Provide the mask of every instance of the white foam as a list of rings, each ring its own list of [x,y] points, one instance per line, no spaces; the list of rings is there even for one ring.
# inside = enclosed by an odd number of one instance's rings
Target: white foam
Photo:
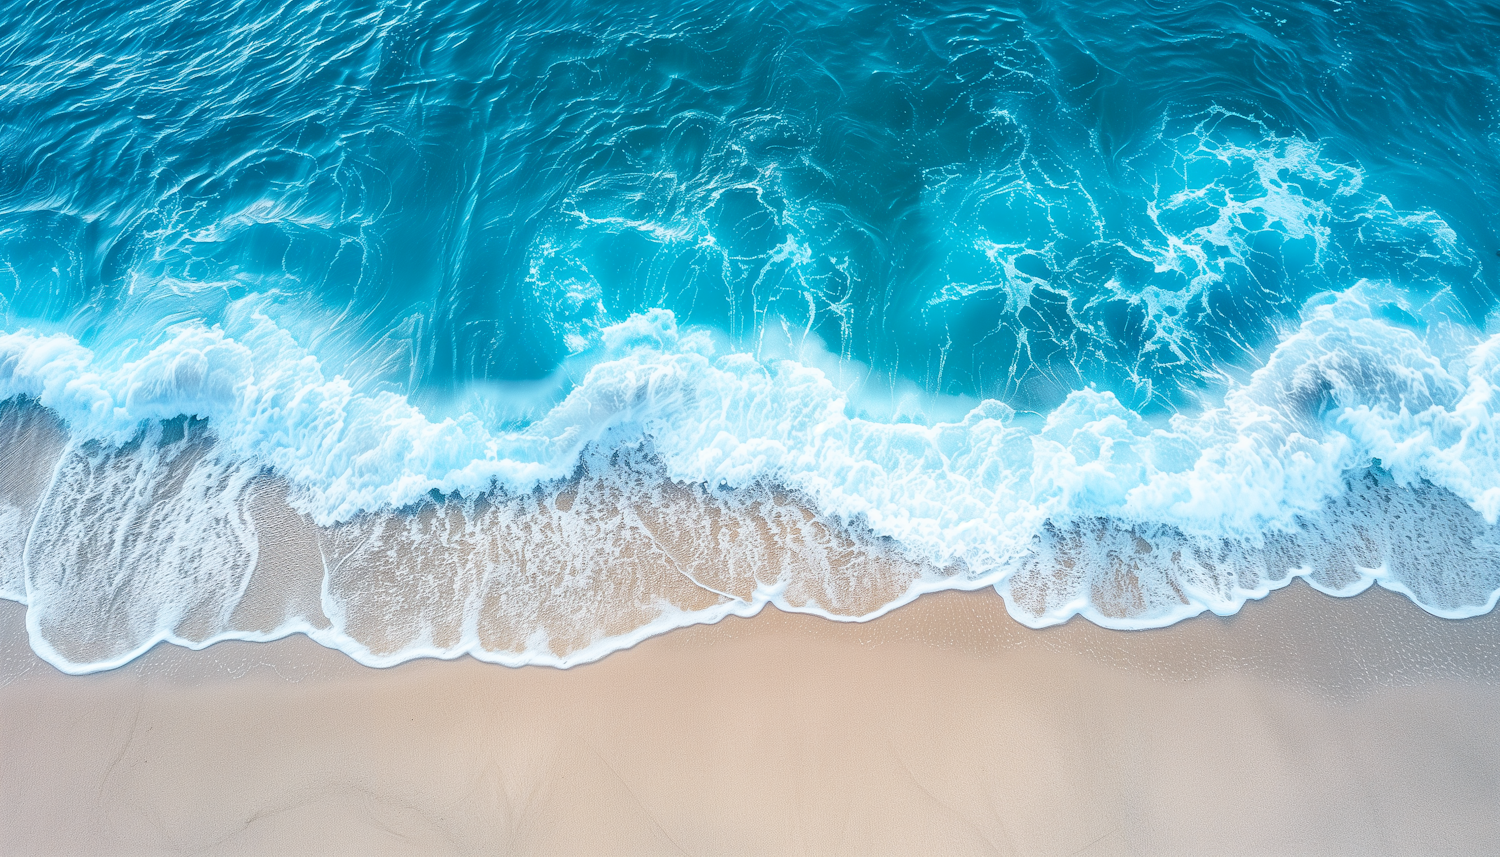
[[[1368,283],[1315,304],[1246,384],[1231,386],[1219,406],[1151,425],[1103,391],[1077,390],[1038,427],[1023,426],[1000,403],[984,403],[959,422],[930,425],[879,423],[846,415],[847,399],[820,370],[787,360],[763,363],[744,353],[717,354],[708,335],[679,332],[669,311],[651,311],[605,331],[609,352],[550,414],[519,431],[492,431],[474,419],[433,421],[394,393],[361,394],[340,378],[325,379],[315,360],[262,316],[244,341],[199,325],[182,325],[141,359],[110,367],[67,335],[0,334],[0,396],[31,396],[65,418],[75,440],[123,444],[147,422],[187,414],[207,419],[223,449],[291,481],[295,505],[323,525],[418,501],[432,491],[480,494],[496,485],[518,492],[570,473],[582,448],[605,437],[650,437],[673,480],[740,486],[769,477],[804,493],[827,513],[865,520],[876,533],[894,537],[934,562],[994,566],[1014,557],[1044,519],[1099,515],[1168,524],[1193,534],[1252,538],[1336,494],[1342,473],[1378,457],[1400,480],[1426,479],[1461,496],[1492,521],[1500,509],[1500,455],[1493,427],[1498,339],[1473,337],[1463,353],[1435,353],[1421,336],[1372,314],[1394,291]]]
[[[34,645],[61,638],[68,641],[69,655],[52,652],[50,660],[74,664],[113,660],[121,640],[134,641],[132,655],[168,636],[186,640],[211,638],[222,628],[245,589],[256,560],[257,537],[240,500],[258,469],[251,463],[222,459],[205,439],[163,444],[160,424],[135,443],[120,447],[76,443],[65,451],[25,542],[26,589],[30,606],[27,619]]]

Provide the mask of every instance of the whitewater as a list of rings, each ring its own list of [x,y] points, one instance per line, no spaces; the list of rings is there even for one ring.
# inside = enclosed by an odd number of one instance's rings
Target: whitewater
[[[0,66],[0,596],[26,605],[32,648],[68,673],[114,668],[164,640],[192,647],[302,633],[371,665],[465,654],[505,664],[580,664],[675,627],[778,608],[864,621],[938,589],[995,590],[1018,621],[1039,628],[1079,616],[1111,628],[1152,629],[1209,611],[1223,616],[1298,579],[1335,596],[1383,585],[1442,617],[1478,616],[1500,600],[1500,324],[1494,215],[1500,198],[1500,23],[1491,7],[1300,2],[1247,10],[1125,2],[1021,5],[750,3],[695,5],[286,2],[78,4],[7,11]]]

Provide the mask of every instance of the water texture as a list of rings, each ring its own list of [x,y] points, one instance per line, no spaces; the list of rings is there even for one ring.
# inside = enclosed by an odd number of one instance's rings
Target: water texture
[[[777,605],[847,619],[869,618],[932,589],[996,587],[1018,619],[1041,626],[1079,615],[1116,627],[1153,627],[1207,610],[1225,614],[1299,577],[1340,595],[1380,582],[1445,617],[1489,611],[1500,592],[1500,314],[1500,12],[1491,4],[1389,2],[898,4],[757,3],[163,2],[17,4],[0,12],[0,596],[27,603],[33,647],[72,672],[118,665],[163,638],[191,645],[303,632],[371,663],[468,653],[506,663],[578,663],[674,626]]]

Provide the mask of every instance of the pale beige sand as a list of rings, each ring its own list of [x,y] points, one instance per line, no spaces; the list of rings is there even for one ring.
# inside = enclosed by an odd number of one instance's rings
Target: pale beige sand
[[[672,633],[573,671],[428,661],[371,671],[299,637],[272,644],[222,644],[197,654],[165,645],[115,673],[67,678],[29,655],[20,630],[22,608],[5,604],[0,706],[0,850],[7,854],[1084,854],[1500,854],[1500,616],[1450,622],[1429,617],[1399,597],[1378,591],[1340,602],[1297,584],[1231,618],[1206,617],[1150,632],[1109,632],[1082,622],[1037,633],[1013,623],[993,593],[931,595],[876,622],[853,626],[775,612]]]

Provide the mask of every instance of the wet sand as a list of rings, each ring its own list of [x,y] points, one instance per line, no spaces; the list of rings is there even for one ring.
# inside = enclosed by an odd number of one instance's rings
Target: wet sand
[[[1037,632],[1013,623],[993,593],[935,594],[869,624],[849,625],[777,612],[674,632],[570,671],[426,660],[374,671],[298,636],[271,644],[225,643],[197,653],[166,645],[116,672],[69,678],[36,659],[25,645],[21,606],[0,604],[0,852],[7,854],[892,854],[1145,855],[1480,854],[1500,851],[1500,617],[1441,621],[1383,590],[1335,600],[1297,583],[1231,618],[1201,617],[1161,631],[1110,632],[1079,621]]]

